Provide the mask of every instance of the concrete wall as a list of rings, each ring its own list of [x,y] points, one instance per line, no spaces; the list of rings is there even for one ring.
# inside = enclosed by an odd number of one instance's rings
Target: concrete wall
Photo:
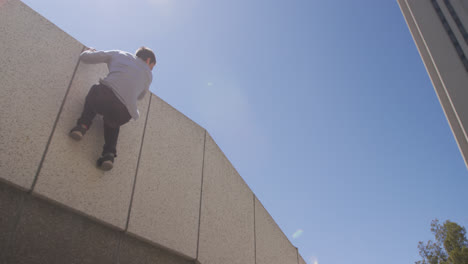
[[[1,0],[0,5],[0,107],[0,233],[0,260],[6,263],[137,263],[224,263],[306,263],[267,212],[206,130],[154,95],[147,96],[139,105],[141,115],[139,120],[123,126],[120,133],[117,158],[113,170],[104,172],[94,167],[103,143],[102,120],[98,117],[82,141],[76,142],[68,138],[68,132],[74,125],[80,113],[89,87],[108,73],[105,65],[87,65],[79,62],[79,56],[84,46],[18,0]]]
[[[75,263],[85,264],[146,263],[187,264],[193,262],[132,237],[127,234],[91,220],[72,211],[35,197],[4,183],[0,182],[0,246],[0,263],[13,264],[47,263],[52,264]]]
[[[462,26],[468,31],[468,13],[466,0],[450,0],[449,2],[452,6],[461,23],[457,25],[453,13],[451,13],[448,5],[442,0],[438,0],[434,3],[430,0],[398,0],[401,9],[427,70],[444,111],[465,161],[468,167],[468,139],[467,135],[468,123],[468,104],[466,104],[468,97],[468,89],[465,87],[468,82],[468,67],[465,66],[460,56],[468,56],[468,43],[459,27]],[[444,17],[447,22],[448,27],[444,27],[440,17],[441,14]],[[449,37],[448,30],[453,32],[452,38]],[[440,8],[441,13],[437,12],[435,6]]]

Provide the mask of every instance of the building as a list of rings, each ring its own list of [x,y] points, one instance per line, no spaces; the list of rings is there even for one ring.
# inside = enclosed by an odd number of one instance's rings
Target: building
[[[468,94],[468,0],[398,0],[399,4],[434,87],[463,157],[468,167],[468,165]]]

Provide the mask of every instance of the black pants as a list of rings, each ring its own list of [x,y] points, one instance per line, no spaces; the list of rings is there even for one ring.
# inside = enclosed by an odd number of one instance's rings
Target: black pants
[[[105,142],[102,154],[107,153],[117,153],[116,149],[120,126],[130,121],[131,117],[125,105],[121,102],[110,88],[102,84],[97,84],[92,86],[86,98],[84,108],[81,116],[76,123],[80,125],[82,124],[86,125],[89,129],[96,114],[99,114],[103,116],[104,124],[104,136]]]

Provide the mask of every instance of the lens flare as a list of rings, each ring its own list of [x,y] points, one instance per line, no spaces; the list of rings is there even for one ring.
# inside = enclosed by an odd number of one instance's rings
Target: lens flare
[[[295,239],[299,237],[303,234],[303,230],[301,229],[299,229],[291,236]]]
[[[315,264],[318,264],[318,260],[315,256],[312,256],[311,258],[310,256],[309,263]]]

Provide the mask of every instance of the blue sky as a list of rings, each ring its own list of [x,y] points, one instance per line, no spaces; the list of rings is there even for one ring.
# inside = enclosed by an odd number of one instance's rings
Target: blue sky
[[[97,49],[119,49],[134,52],[141,44],[155,49],[158,61],[151,90],[174,107],[208,130],[229,159],[307,262],[325,264],[358,263],[363,264],[412,263],[418,259],[417,241],[431,239],[430,224],[432,219],[451,220],[468,227],[467,193],[468,173],[429,78],[396,1],[357,0],[353,1],[275,0],[87,0],[73,1],[53,0],[23,1],[81,42]]]

